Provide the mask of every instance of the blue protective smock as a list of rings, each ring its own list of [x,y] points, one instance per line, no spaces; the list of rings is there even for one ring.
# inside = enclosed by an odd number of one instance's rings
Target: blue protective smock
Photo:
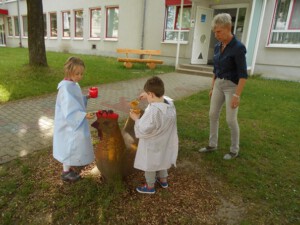
[[[79,84],[72,81],[64,80],[58,84],[58,92],[55,109],[53,142],[53,156],[60,162],[70,166],[82,166],[91,163],[94,159],[94,155],[89,126],[89,124],[86,118],[86,111],[87,99],[85,95],[83,97]]]

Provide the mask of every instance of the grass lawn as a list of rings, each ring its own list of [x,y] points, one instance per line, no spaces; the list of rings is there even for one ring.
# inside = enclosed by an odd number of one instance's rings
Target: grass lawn
[[[239,112],[239,121],[241,133],[240,157],[233,161],[223,161],[222,156],[228,151],[230,144],[229,130],[226,125],[224,110],[221,118],[219,134],[219,152],[200,156],[203,164],[208,167],[209,173],[230,186],[230,195],[235,194],[242,196],[243,203],[247,205],[247,210],[240,224],[300,224],[300,178],[299,174],[300,168],[300,116],[300,83],[271,80],[266,80],[253,78],[248,81],[241,99],[241,106]],[[188,143],[194,143],[191,147],[181,149],[181,156],[190,159],[197,157],[192,154],[198,147],[206,145],[209,132],[208,116],[209,104],[206,93],[200,93],[183,101],[178,102],[177,107],[178,111],[180,139]],[[192,123],[184,118],[192,116],[196,120]]]
[[[47,57],[49,68],[39,68],[33,69],[28,66],[28,48],[0,48],[0,103],[23,98],[30,96],[36,96],[44,94],[56,92],[57,84],[64,78],[63,70],[63,66],[68,57],[76,54],[72,54],[51,52],[47,52]],[[86,69],[84,78],[80,83],[81,87],[99,84],[108,83],[135,78],[174,71],[174,67],[159,65],[153,70],[148,69],[145,64],[134,64],[133,69],[126,69],[122,63],[117,62],[116,58],[98,56],[84,55],[76,55],[85,61]]]
[[[300,224],[300,175],[300,151],[300,83],[249,78],[242,97],[239,118],[241,132],[240,155],[236,160],[224,161],[223,156],[228,150],[230,144],[229,131],[226,125],[224,110],[220,119],[219,150],[209,154],[200,154],[197,150],[207,144],[209,128],[208,117],[209,102],[207,92],[205,91],[176,102],[180,143],[180,150],[177,168],[170,169],[170,187],[166,190],[157,187],[157,193],[152,196],[137,194],[134,189],[143,179],[143,174],[137,171],[124,182],[116,182],[112,184],[103,183],[99,177],[91,173],[93,166],[86,167],[82,174],[84,179],[74,184],[63,183],[59,177],[62,166],[53,159],[51,149],[46,149],[32,154],[26,158],[22,158],[0,165],[0,224],[137,224],[141,223],[150,224],[242,224],[247,225],[268,224]]]

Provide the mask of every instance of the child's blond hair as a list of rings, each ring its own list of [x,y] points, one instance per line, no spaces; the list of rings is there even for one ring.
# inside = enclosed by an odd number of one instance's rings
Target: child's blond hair
[[[65,76],[69,78],[71,74],[73,74],[75,72],[76,68],[81,67],[82,67],[83,71],[85,69],[85,65],[83,61],[80,58],[76,57],[69,57],[65,63],[64,66],[64,70]]]

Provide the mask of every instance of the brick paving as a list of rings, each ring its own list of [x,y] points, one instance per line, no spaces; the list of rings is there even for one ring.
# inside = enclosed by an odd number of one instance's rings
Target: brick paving
[[[19,157],[25,156],[35,151],[44,149],[52,146],[53,126],[54,113],[55,107],[56,93],[49,95],[26,99],[10,102],[0,105],[0,164],[4,163]],[[129,110],[129,102],[137,97],[142,91],[145,82],[148,78],[140,78],[126,81],[100,85],[96,85],[99,90],[99,95],[97,99],[89,99],[87,111],[96,111],[100,109],[111,109],[120,114],[120,120],[127,118]],[[193,75],[173,73],[159,75],[165,84],[165,94],[175,100],[183,98],[202,90],[209,89],[211,82],[211,78]],[[88,88],[82,88],[83,93],[88,93]]]

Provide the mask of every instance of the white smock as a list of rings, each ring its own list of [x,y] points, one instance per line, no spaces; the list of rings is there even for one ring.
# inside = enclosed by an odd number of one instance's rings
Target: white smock
[[[86,110],[87,100],[86,96],[83,96],[80,87],[77,83],[63,79],[58,85],[58,92],[55,109],[53,142],[53,156],[60,162],[70,166],[82,166],[91,163],[94,159],[94,155],[89,126],[89,124],[86,118]]]
[[[139,138],[139,142],[134,164],[134,168],[144,171],[156,171],[169,169],[172,165],[176,166],[176,162],[178,154],[178,138],[177,129],[176,110],[172,100],[164,95],[164,99],[169,103],[155,102],[149,104],[141,118],[135,121],[135,125],[134,128],[136,137]]]

